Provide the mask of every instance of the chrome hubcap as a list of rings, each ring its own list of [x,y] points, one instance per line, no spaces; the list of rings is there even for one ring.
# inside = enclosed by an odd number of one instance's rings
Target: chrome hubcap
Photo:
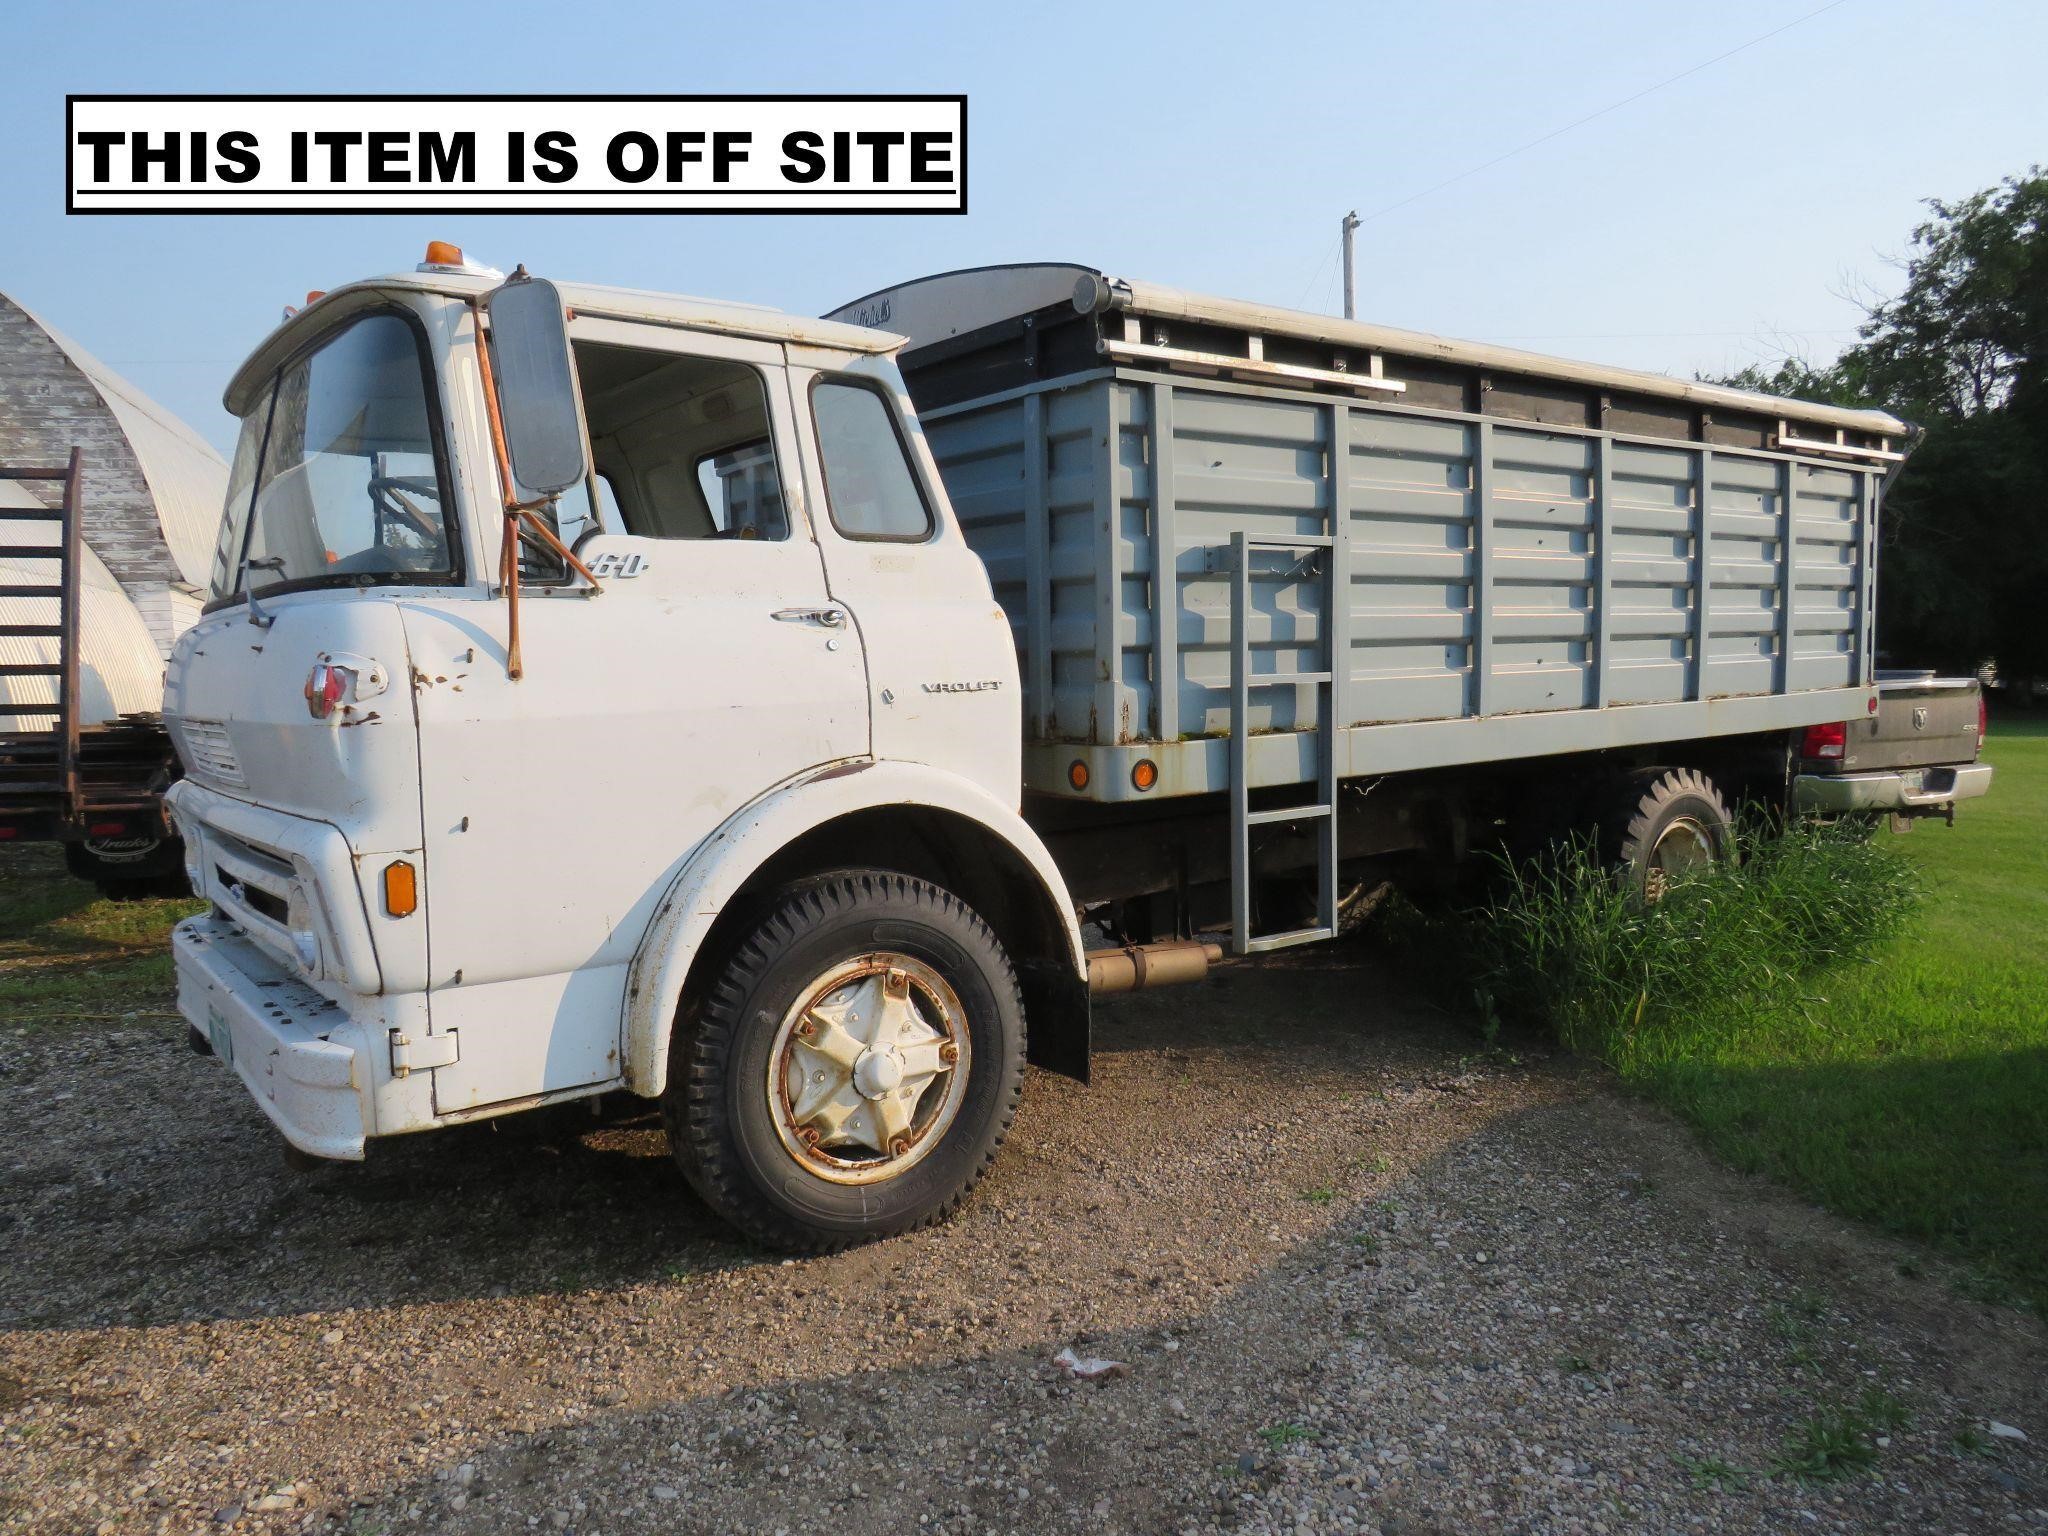
[[[932,967],[904,954],[877,951],[836,965],[812,982],[782,1021],[769,1060],[768,1100],[778,1136],[787,1151],[808,1171],[835,1182],[866,1183],[899,1175],[933,1149],[958,1111],[967,1080],[969,1046],[961,1004],[948,983]]]

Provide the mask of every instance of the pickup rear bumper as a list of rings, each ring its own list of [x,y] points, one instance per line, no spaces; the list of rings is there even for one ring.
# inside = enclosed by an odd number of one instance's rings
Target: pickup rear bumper
[[[1795,812],[1818,814],[1849,814],[1862,812],[1935,813],[1959,801],[1985,795],[1994,775],[1991,764],[1979,763],[1961,766],[1908,769],[1845,775],[1802,774],[1795,777],[1792,796]]]

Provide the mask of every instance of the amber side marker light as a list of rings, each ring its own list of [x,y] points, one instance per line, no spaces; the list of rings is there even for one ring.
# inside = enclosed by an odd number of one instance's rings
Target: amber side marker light
[[[1156,785],[1158,775],[1157,764],[1152,759],[1140,759],[1131,769],[1131,781],[1134,787],[1140,791],[1148,791]]]
[[[1089,768],[1084,760],[1076,759],[1071,762],[1067,771],[1067,777],[1071,788],[1077,792],[1084,791],[1090,782]]]
[[[388,914],[394,917],[403,917],[415,912],[417,905],[417,877],[415,867],[403,860],[397,860],[386,866],[383,873],[384,903]]]

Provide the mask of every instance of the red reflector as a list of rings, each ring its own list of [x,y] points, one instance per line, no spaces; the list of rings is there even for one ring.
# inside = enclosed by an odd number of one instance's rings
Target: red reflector
[[[127,830],[126,824],[119,822],[100,822],[87,825],[87,832],[89,836],[97,838],[122,836]]]
[[[18,837],[20,829],[15,826],[0,826],[0,840],[13,840]]]
[[[1807,727],[1801,740],[1800,757],[1808,759],[1841,759],[1845,757],[1846,741],[1846,722],[1833,722]]]
[[[310,715],[316,719],[327,719],[344,696],[345,682],[341,669],[321,662],[313,667],[305,686],[304,693]]]

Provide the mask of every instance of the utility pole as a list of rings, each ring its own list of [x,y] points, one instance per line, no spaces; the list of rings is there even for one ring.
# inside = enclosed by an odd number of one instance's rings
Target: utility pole
[[[1343,313],[1346,319],[1355,319],[1355,246],[1354,233],[1361,221],[1354,209],[1344,216],[1342,223]]]

